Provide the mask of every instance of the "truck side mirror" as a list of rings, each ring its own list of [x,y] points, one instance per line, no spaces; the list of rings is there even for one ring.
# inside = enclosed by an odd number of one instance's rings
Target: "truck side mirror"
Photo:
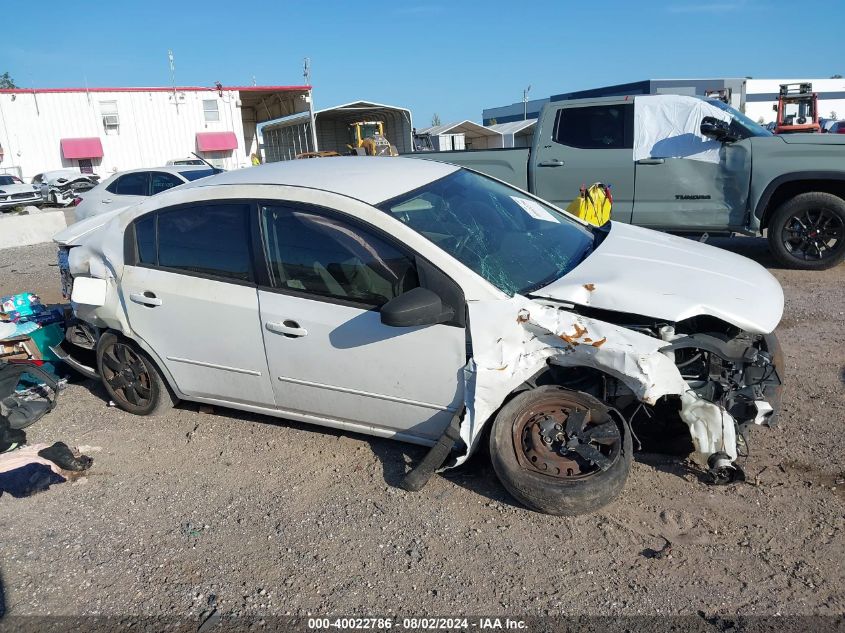
[[[706,116],[702,120],[700,127],[700,131],[703,136],[722,142],[727,142],[736,140],[731,133],[729,123],[710,116]]]

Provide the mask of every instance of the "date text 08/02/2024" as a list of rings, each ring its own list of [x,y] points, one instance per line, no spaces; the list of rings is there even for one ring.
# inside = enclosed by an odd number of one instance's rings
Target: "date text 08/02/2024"
[[[396,619],[385,617],[361,617],[359,618],[309,618],[307,623],[308,629],[317,630],[325,629],[374,630],[384,630],[394,628],[412,630],[464,630],[475,628],[482,630],[524,630],[527,626],[523,620],[497,617],[480,618],[476,620],[463,617],[449,618],[421,618],[415,617]]]

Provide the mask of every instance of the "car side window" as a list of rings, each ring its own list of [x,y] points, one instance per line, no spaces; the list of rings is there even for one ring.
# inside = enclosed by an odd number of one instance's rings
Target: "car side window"
[[[151,172],[151,185],[150,187],[151,195],[155,195],[162,192],[179,185],[184,184],[182,180],[171,174],[163,172]]]
[[[268,259],[272,287],[280,289],[379,307],[391,299],[419,285],[417,273],[413,258],[400,251],[382,238],[358,226],[316,211],[281,205],[262,205],[260,217],[265,251]]]
[[[135,231],[137,259],[138,263],[153,265],[157,264],[156,245],[156,214],[149,214],[138,219],[135,223]]]
[[[135,223],[136,246],[138,262],[163,268],[242,281],[253,281],[250,221],[250,205],[245,203],[217,204],[205,203],[165,210],[143,217]]]
[[[148,195],[148,182],[149,172],[135,172],[133,173],[125,174],[117,179],[114,183],[107,188],[108,191],[117,195],[121,195],[144,196]]]
[[[563,108],[557,112],[553,136],[555,142],[574,148],[585,149],[624,149],[633,148],[633,104],[617,104],[613,105]]]

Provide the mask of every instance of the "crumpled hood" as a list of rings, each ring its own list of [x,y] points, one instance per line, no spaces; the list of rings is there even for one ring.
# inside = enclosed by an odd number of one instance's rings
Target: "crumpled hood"
[[[612,223],[609,234],[596,250],[569,274],[534,292],[530,296],[569,302],[580,305],[647,316],[674,322],[701,315],[711,315],[750,332],[767,333],[775,329],[782,316],[784,301],[781,285],[766,269],[751,260],[727,251],[687,239],[621,223]]]

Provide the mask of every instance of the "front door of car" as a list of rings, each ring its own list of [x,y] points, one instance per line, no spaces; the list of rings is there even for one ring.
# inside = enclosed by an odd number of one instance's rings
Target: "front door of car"
[[[636,161],[635,181],[636,197],[633,214],[633,224],[665,230],[723,230],[743,227],[746,223],[746,212],[751,166],[751,148],[749,139],[735,143],[723,144],[718,151],[718,160],[675,157],[648,157]]]
[[[168,208],[139,217],[130,227],[130,244],[134,244],[135,254],[129,254],[121,282],[122,297],[134,337],[143,341],[151,348],[172,376],[180,391],[189,396],[269,407],[275,403],[267,368],[260,322],[253,259],[251,217],[254,207],[251,203],[227,202],[223,203],[197,203]]]
[[[633,103],[625,103],[582,106],[562,106],[554,114],[554,123],[543,129],[543,136],[535,143],[537,150],[532,156],[532,191],[537,195],[565,209],[579,194],[580,188],[598,182],[610,185],[613,197],[612,216],[613,221],[630,222],[633,205],[634,188],[633,141]]]
[[[458,320],[452,323],[413,327],[391,327],[381,323],[379,307],[394,297],[421,284],[420,278],[432,280],[438,271],[421,272],[414,257],[375,231],[326,210],[288,203],[269,203],[259,207],[262,238],[270,276],[268,287],[259,289],[260,311],[268,363],[279,410],[311,414],[328,424],[355,423],[368,432],[396,433],[427,439],[439,437],[463,399],[463,368],[466,362],[463,294],[449,279],[451,300]]]

